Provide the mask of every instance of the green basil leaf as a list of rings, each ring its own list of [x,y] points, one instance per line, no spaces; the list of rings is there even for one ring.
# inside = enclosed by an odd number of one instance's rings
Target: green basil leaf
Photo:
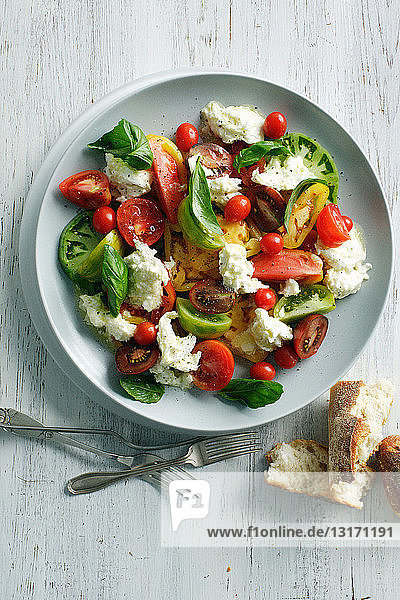
[[[156,403],[163,397],[165,390],[164,385],[157,383],[152,375],[148,373],[141,373],[141,374],[123,377],[119,380],[122,387],[131,397],[140,402],[149,404],[152,403]]]
[[[280,398],[283,392],[283,386],[277,382],[240,378],[231,380],[225,388],[218,392],[219,395],[228,400],[237,401],[253,409],[259,408],[275,402]]]
[[[190,211],[195,218],[199,226],[205,233],[219,236],[223,236],[223,232],[219,224],[212,207],[210,191],[203,167],[202,166],[199,157],[189,182],[189,187],[188,194]]]
[[[274,141],[261,141],[254,144],[249,147],[242,150],[236,155],[233,165],[236,170],[240,173],[241,168],[253,165],[261,159],[268,156],[287,156],[292,154],[291,150],[288,147],[284,146],[280,140]]]
[[[147,170],[151,168],[153,161],[153,154],[147,138],[144,133],[138,126],[131,123],[125,119],[121,119],[117,125],[110,131],[103,135],[100,139],[95,142],[88,144],[89,148],[101,150],[123,160],[134,169],[143,170]]]
[[[102,282],[107,292],[109,309],[112,316],[117,318],[121,305],[126,298],[128,287],[128,268],[124,260],[114,248],[107,243],[104,247],[104,254],[102,266]]]

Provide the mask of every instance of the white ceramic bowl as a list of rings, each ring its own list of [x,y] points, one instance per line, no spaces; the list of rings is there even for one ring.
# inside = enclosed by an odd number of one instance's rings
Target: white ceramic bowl
[[[58,364],[81,389],[101,403],[138,421],[155,426],[189,432],[198,431],[212,433],[254,427],[284,416],[306,405],[330,387],[345,374],[367,343],[383,309],[390,283],[392,266],[392,239],[389,215],[382,190],[368,161],[350,135],[332,118],[310,101],[290,90],[255,77],[219,72],[180,71],[156,74],[135,81],[113,92],[92,106],[73,123],[52,148],[36,178],[26,202],[20,240],[20,259],[23,288],[32,319],[44,343]],[[333,155],[340,173],[339,203],[344,213],[349,215],[364,228],[369,260],[373,265],[370,280],[359,293],[337,302],[337,309],[329,315],[329,333],[318,354],[290,371],[278,371],[277,380],[283,384],[286,393],[274,404],[254,411],[238,404],[224,402],[212,394],[197,390],[186,392],[170,387],[160,402],[152,405],[141,404],[126,397],[120,387],[112,355],[94,339],[76,311],[71,284],[58,265],[57,250],[60,233],[75,212],[74,207],[62,199],[57,184],[69,175],[82,170],[102,167],[99,155],[86,149],[87,143],[96,139],[123,117],[141,126],[146,133],[162,133],[172,137],[178,124],[184,121],[197,123],[200,109],[211,99],[217,99],[226,104],[253,104],[267,114],[277,108],[287,116],[290,131],[299,131],[319,141]],[[237,374],[244,376],[248,373],[248,365],[237,366]]]

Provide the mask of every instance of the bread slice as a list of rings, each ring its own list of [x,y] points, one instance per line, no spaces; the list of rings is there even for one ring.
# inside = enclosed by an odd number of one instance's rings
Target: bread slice
[[[380,443],[377,455],[379,469],[383,471],[382,476],[383,485],[389,502],[394,513],[400,517],[400,435],[393,435],[385,438]]]
[[[333,492],[328,470],[328,448],[312,440],[297,439],[289,443],[280,443],[273,447],[271,451],[267,453],[266,457],[270,467],[265,473],[265,483],[293,492],[301,493],[315,497],[320,497],[356,508],[361,509],[363,505],[361,501],[361,496],[365,483],[365,473],[357,476],[362,480],[350,483],[342,481]]]

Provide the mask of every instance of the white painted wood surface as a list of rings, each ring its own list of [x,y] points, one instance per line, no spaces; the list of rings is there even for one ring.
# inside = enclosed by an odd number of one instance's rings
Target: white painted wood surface
[[[0,325],[2,405],[16,407],[49,423],[107,425],[140,441],[160,439],[160,434],[138,427],[106,411],[77,390],[55,364],[36,335],[22,297],[18,271],[18,234],[25,195],[46,153],[67,125],[87,106],[117,86],[146,73],[177,67],[213,66],[262,76],[292,88],[317,101],[353,133],[378,171],[394,215],[395,230],[399,230],[398,196],[400,171],[399,106],[400,89],[399,16],[397,0],[171,0],[167,2],[143,0],[2,0],[0,13],[1,167]],[[62,489],[67,477],[92,467],[97,463],[81,454],[0,433],[0,596],[6,600],[54,599],[107,600],[118,598],[246,599],[399,598],[399,550],[324,549],[306,550],[167,550],[160,547],[157,490],[135,480],[92,496],[69,498]],[[373,379],[377,374],[391,376],[399,388],[399,328],[396,314],[398,290],[396,286],[373,339],[349,375]],[[294,415],[262,429],[266,449],[276,441],[302,436],[323,440],[327,433],[323,398]],[[245,492],[242,505],[251,520],[251,490]],[[398,431],[399,411],[393,410],[388,430]],[[237,470],[253,468],[252,460],[237,460]],[[397,266],[394,283],[397,287],[399,271]]]

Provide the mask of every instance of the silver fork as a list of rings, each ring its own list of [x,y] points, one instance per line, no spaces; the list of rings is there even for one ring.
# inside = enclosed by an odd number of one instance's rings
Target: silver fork
[[[102,471],[86,473],[77,476],[67,481],[67,489],[72,495],[85,494],[102,489],[118,481],[131,477],[138,477],[181,465],[189,464],[195,467],[200,467],[208,465],[224,460],[256,452],[262,449],[257,431],[245,432],[220,436],[204,440],[193,444],[185,455],[174,459],[151,463],[145,466],[139,465],[128,470],[107,472]]]

